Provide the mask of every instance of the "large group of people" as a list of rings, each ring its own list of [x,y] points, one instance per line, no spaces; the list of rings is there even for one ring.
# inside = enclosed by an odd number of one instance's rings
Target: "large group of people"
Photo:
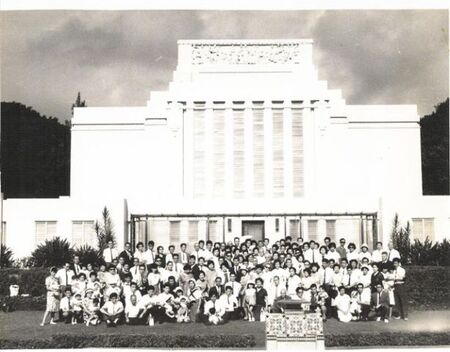
[[[76,256],[62,268],[52,268],[45,282],[47,290],[47,306],[41,325],[45,324],[50,316],[50,324],[58,323],[95,325],[105,322],[109,328],[123,323],[132,325],[145,324],[152,326],[157,323],[172,322],[184,323],[195,322],[218,325],[233,320],[264,321],[267,312],[282,313],[294,306],[299,309],[320,314],[323,320],[334,318],[342,322],[376,320],[388,323],[391,318],[408,320],[408,308],[404,286],[406,273],[401,264],[399,252],[390,244],[384,250],[381,242],[377,243],[376,249],[371,252],[365,243],[358,250],[356,245],[341,238],[338,245],[326,236],[322,244],[289,236],[272,244],[266,239],[260,241],[236,238],[228,243],[215,243],[201,240],[193,245],[193,250],[187,252],[187,245],[183,243],[177,248],[172,244],[165,250],[162,245],[155,247],[154,241],[149,241],[146,246],[140,241],[133,250],[130,243],[126,243],[123,251],[118,251],[111,240],[103,253],[103,263],[97,267],[90,263],[81,263],[80,258]]]

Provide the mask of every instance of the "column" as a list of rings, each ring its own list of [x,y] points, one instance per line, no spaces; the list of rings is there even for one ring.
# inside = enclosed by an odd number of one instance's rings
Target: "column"
[[[293,174],[292,169],[293,165],[292,150],[292,111],[290,107],[289,108],[285,107],[283,117],[283,135],[284,163],[284,194],[285,198],[291,198],[293,195]]]
[[[265,102],[264,115],[264,178],[265,198],[273,198],[273,155],[272,140],[273,138],[272,134],[273,130],[272,125],[272,113],[268,103],[269,102]]]
[[[244,148],[245,170],[244,174],[245,180],[244,182],[245,186],[245,198],[251,198],[253,195],[253,118],[251,110],[246,103],[246,107],[244,111]]]

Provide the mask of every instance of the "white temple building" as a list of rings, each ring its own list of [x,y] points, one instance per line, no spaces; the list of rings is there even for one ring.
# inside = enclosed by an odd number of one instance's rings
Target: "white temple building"
[[[329,89],[326,81],[320,80],[313,59],[313,40],[180,40],[178,44],[178,63],[167,91],[152,91],[145,107],[98,107],[76,108],[72,120],[71,177],[71,196],[54,199],[6,199],[3,204],[3,243],[12,248],[17,258],[29,255],[39,242],[54,236],[64,237],[74,244],[96,244],[93,222],[100,217],[104,205],[110,210],[119,249],[125,241],[154,241],[165,246],[204,239],[227,242],[237,236],[250,236],[256,239],[269,238],[272,243],[288,235],[320,240],[329,235],[334,240],[344,237],[359,244],[367,241],[371,246],[378,240],[388,243],[394,214],[398,213],[402,222],[411,221],[413,238],[440,240],[450,235],[450,196],[422,196],[421,154],[419,118],[416,105],[347,105],[339,90]]]

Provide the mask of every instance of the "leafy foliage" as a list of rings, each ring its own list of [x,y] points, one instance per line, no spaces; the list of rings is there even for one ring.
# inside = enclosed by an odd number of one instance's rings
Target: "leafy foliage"
[[[1,182],[1,188],[6,198],[33,198],[56,197],[69,194],[70,186],[70,125],[61,123],[57,118],[42,115],[31,108],[16,102],[1,102],[1,130],[0,143],[1,171],[2,175]]]
[[[73,255],[74,251],[71,245],[66,239],[62,239],[58,237],[56,237],[50,240],[46,240],[43,244],[39,244],[32,254],[32,261],[34,266],[43,267],[53,267],[51,266],[62,267],[65,262],[71,262]]]
[[[0,248],[1,253],[0,254],[0,268],[2,268],[11,267],[13,263],[13,253],[11,249],[2,244]]]
[[[415,239],[411,249],[411,260],[413,264],[420,265],[436,265],[438,260],[439,254],[439,248],[437,243],[433,243],[427,236],[424,242],[419,241],[421,240]]]
[[[450,195],[449,156],[449,99],[435,106],[435,111],[431,114],[423,117],[420,122],[421,130],[421,142],[423,186],[423,194],[428,195]]]
[[[393,222],[392,230],[391,235],[391,240],[395,248],[399,251],[401,258],[402,264],[406,264],[411,261],[410,254],[411,247],[410,236],[411,229],[408,221],[405,228],[402,227],[399,220],[398,214],[395,214]]]
[[[89,263],[94,265],[95,266],[100,264],[100,256],[99,251],[91,246],[87,245],[82,245],[74,250],[74,255],[75,255],[79,256],[81,264],[85,265]]]
[[[450,335],[446,332],[385,332],[366,334],[368,333],[332,334],[325,334],[325,343],[326,347],[342,347],[346,348],[350,346],[444,346],[450,344]]]
[[[5,296],[9,295],[9,286],[12,284],[19,284],[19,294],[28,294],[34,296],[46,295],[45,279],[49,274],[49,268],[32,268],[28,269],[10,268],[0,269],[0,296]]]
[[[115,242],[114,228],[112,222],[109,211],[105,205],[102,212],[102,221],[100,222],[96,221],[94,226],[97,237],[98,243],[99,253],[102,253],[107,246],[108,241],[113,240],[111,241]]]
[[[76,101],[75,102],[72,106],[71,111],[72,109],[72,116],[73,114],[73,109],[76,107],[87,107],[86,102],[85,100],[81,100],[81,96],[80,92],[78,92]]]

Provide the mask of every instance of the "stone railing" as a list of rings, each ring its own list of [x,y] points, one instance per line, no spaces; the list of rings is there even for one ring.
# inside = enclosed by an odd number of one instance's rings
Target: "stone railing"
[[[320,313],[310,313],[303,311],[293,312],[295,311],[288,311],[284,313],[270,313],[266,314],[266,333],[267,339],[306,341],[317,340],[323,339],[323,321]]]

